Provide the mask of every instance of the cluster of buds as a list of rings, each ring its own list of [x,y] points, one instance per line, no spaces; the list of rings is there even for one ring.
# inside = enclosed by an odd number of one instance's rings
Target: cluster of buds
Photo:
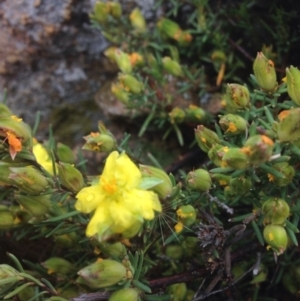
[[[99,152],[108,152],[108,153],[116,149],[116,140],[112,133],[108,130],[102,122],[98,122],[98,128],[99,132],[93,132],[83,138],[87,141],[86,142],[82,148],[86,150],[89,150]]]
[[[190,105],[188,108],[184,109],[178,107],[174,107],[169,114],[170,121],[173,125],[174,123],[179,124],[185,122],[189,123],[193,123],[202,122],[205,118],[206,120],[206,112],[201,108],[195,105]]]
[[[227,84],[225,98],[225,102],[226,110],[229,112],[235,112],[239,110],[244,110],[250,107],[250,94],[248,88],[244,86],[237,84]]]
[[[263,235],[265,240],[268,245],[268,248],[270,248],[278,255],[283,254],[287,247],[288,242],[288,238],[287,233],[284,227],[285,222],[290,213],[290,208],[286,201],[282,199],[276,198],[271,198],[264,202],[262,208],[262,212],[264,216],[264,223],[267,224],[264,229]]]
[[[91,19],[96,21],[100,24],[102,25],[108,22],[109,18],[112,17],[116,19],[120,18],[122,14],[122,8],[119,2],[103,2],[97,1],[94,6],[93,11],[93,12],[90,16]]]
[[[166,18],[162,18],[157,24],[157,26],[159,29],[162,35],[170,39],[172,39],[176,41],[180,46],[187,46],[192,41],[192,37],[190,33],[187,31],[182,30],[179,25],[175,22],[171,20]]]

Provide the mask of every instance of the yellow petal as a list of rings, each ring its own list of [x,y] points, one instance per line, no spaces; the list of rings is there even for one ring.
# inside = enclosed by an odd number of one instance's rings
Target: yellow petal
[[[100,206],[102,207],[98,207],[89,223],[87,228],[86,231],[86,235],[89,237],[93,236],[97,234],[99,238],[108,230],[111,225],[112,220],[109,217],[109,213],[105,206],[104,207]]]
[[[107,157],[104,169],[102,175],[105,178],[110,178],[114,172],[116,168],[116,160],[119,156],[118,152],[116,151],[114,151]]]
[[[83,188],[80,192],[76,195],[77,201],[75,204],[75,209],[84,213],[89,213],[96,209],[102,202],[104,198],[100,185],[94,185],[92,186]]]
[[[129,157],[123,152],[117,159],[116,162],[115,178],[117,179],[118,185],[126,187],[126,189],[134,188],[138,186],[140,183],[142,176],[140,171],[137,166],[133,163]]]
[[[125,202],[114,201],[110,204],[109,208],[109,212],[112,222],[113,222],[112,231],[117,233],[121,233],[131,227],[135,220],[135,218],[130,207],[126,206]]]

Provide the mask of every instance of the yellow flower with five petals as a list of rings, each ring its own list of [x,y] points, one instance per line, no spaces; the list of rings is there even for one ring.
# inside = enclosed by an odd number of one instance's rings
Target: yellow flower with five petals
[[[86,229],[86,234],[88,237],[96,235],[99,241],[104,240],[112,235],[118,234],[127,236],[127,238],[134,236],[140,228],[144,219],[151,220],[155,217],[155,211],[161,211],[161,205],[157,196],[154,192],[141,189],[139,186],[142,180],[142,175],[140,171],[137,167],[124,152],[120,154],[115,150],[108,157],[102,174],[98,183],[89,187],[84,188],[76,195],[77,201],[74,208],[84,213],[94,213]]]

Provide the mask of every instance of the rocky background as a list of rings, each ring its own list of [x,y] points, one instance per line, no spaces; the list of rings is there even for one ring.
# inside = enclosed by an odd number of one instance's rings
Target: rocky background
[[[82,129],[82,125],[96,129],[97,121],[101,118],[103,106],[99,109],[95,104],[95,95],[104,86],[108,91],[110,86],[104,83],[117,72],[108,65],[101,54],[108,44],[98,30],[92,29],[88,16],[96,0],[0,0],[0,93],[6,88],[8,92],[8,105],[16,114],[33,126],[36,111],[41,111],[41,121],[38,133],[41,140],[47,136],[49,122],[53,124],[54,132],[58,132],[61,139],[66,139],[71,135],[75,135],[78,139],[87,129]],[[147,17],[151,16],[153,1],[149,0],[135,2],[123,1],[124,9],[130,10],[137,4]],[[103,95],[107,95],[107,91],[103,91]]]

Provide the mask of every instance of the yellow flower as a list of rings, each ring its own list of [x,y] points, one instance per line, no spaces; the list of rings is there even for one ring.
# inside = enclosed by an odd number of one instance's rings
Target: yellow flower
[[[90,237],[97,234],[99,240],[103,240],[114,234],[128,235],[126,237],[133,237],[138,231],[134,231],[139,224],[139,229],[144,219],[151,220],[154,218],[154,211],[161,211],[161,205],[157,195],[153,192],[139,189],[139,185],[142,180],[142,175],[140,171],[125,153],[119,154],[116,150],[108,156],[103,173],[100,177],[99,182],[95,185],[83,188],[76,196],[77,200],[75,207],[78,211],[85,213],[90,213],[94,211],[94,214],[90,221],[86,230],[86,235]]]

